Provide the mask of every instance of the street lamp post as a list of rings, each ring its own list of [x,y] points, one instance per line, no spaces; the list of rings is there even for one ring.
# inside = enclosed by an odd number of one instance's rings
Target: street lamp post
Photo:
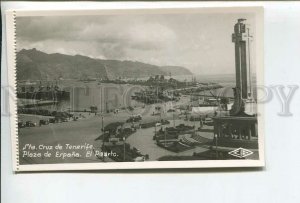
[[[103,163],[105,161],[104,150],[104,140],[105,136],[104,129],[104,118],[102,114],[101,121],[101,123],[102,127],[101,125],[102,137],[102,157],[103,155],[102,159],[103,157]]]
[[[126,138],[124,135],[123,140],[123,148],[124,146],[123,151],[124,149],[123,154],[124,152],[123,158],[124,163],[125,161],[125,157],[126,159],[125,152],[126,154],[125,142]]]
[[[174,111],[173,114],[173,126],[175,129],[175,120]]]
[[[218,136],[219,135],[215,134],[215,145],[216,157],[218,160],[218,142],[217,144],[218,140]]]
[[[166,132],[167,134],[166,129],[165,127],[164,134],[164,145],[166,148]]]
[[[194,135],[196,133],[196,129],[195,116],[193,118],[194,131]]]
[[[174,113],[176,112],[174,112],[175,110],[174,108],[173,110],[173,105],[172,105],[173,115],[172,113],[173,119],[173,125],[175,129],[175,117]],[[173,90],[173,95],[172,93],[173,101],[171,102],[174,102],[174,91],[176,90]]]

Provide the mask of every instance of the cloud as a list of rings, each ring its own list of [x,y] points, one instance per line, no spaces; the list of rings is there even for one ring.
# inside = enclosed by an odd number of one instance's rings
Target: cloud
[[[160,65],[176,65],[186,67],[197,73],[213,72],[215,73],[234,72],[234,48],[230,38],[233,31],[233,26],[237,18],[241,17],[252,18],[247,14],[236,14],[186,14],[154,15],[133,15],[77,16],[17,17],[17,46],[19,50],[23,48],[33,48],[50,53],[60,53],[73,55],[80,54],[96,58],[124,60],[133,60]]]
[[[46,40],[49,39],[63,39],[68,40],[71,34],[70,30],[71,31],[75,31],[77,26],[73,26],[76,24],[68,23],[68,20],[64,19],[60,19],[56,17],[51,18],[47,17],[18,17],[16,23],[17,30],[16,28],[17,37],[21,39],[19,40],[24,40],[33,42]]]

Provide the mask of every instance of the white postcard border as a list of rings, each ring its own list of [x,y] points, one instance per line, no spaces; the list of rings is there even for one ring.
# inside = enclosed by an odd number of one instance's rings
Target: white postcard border
[[[155,169],[188,168],[210,168],[233,167],[261,167],[265,166],[264,144],[265,133],[264,124],[264,109],[263,105],[258,105],[258,120],[259,160],[210,160],[188,161],[160,161],[138,162],[88,163],[75,163],[53,164],[41,164],[19,165],[18,139],[16,95],[16,72],[15,19],[15,15],[20,16],[55,16],[94,15],[127,14],[139,14],[176,13],[199,12],[203,13],[208,12],[217,12],[215,13],[229,12],[236,13],[247,12],[256,14],[256,65],[257,85],[264,85],[264,69],[263,52],[264,48],[263,31],[264,24],[263,17],[263,7],[202,7],[194,8],[163,8],[141,9],[120,9],[82,10],[14,10],[6,11],[7,54],[8,76],[9,85],[10,89],[9,106],[11,114],[10,117],[10,127],[12,146],[13,170],[16,171],[33,171],[76,170],[81,170],[136,169]],[[258,92],[258,97],[263,96],[262,92]]]

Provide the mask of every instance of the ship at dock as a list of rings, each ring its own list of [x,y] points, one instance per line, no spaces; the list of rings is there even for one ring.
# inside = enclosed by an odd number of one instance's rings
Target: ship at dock
[[[42,100],[53,101],[69,100],[70,98],[70,92],[60,87],[57,82],[47,82],[44,85],[42,81],[34,82],[30,82],[26,81],[28,82],[19,82],[17,86],[17,98],[26,99]]]

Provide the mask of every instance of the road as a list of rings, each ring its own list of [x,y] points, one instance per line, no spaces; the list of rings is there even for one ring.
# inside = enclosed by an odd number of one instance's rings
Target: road
[[[156,145],[155,140],[153,140],[153,137],[155,130],[154,126],[153,128],[141,129],[137,130],[137,132],[131,135],[126,141],[126,142],[140,150],[142,154],[148,154],[149,156],[149,161],[153,161],[163,156],[169,156],[167,155],[178,156],[183,156],[181,155],[187,156],[191,156],[195,152],[199,153],[200,152],[207,151],[207,148],[200,147],[198,146],[193,149],[177,153],[167,150]],[[190,124],[192,123],[186,121],[180,120],[175,120],[176,125],[181,124],[179,123]],[[170,126],[169,127],[173,125],[172,121],[168,126]],[[198,126],[198,124],[195,125]]]
[[[82,145],[86,143],[94,146],[94,150],[99,150],[102,144],[101,141],[94,141],[101,133],[102,126],[101,125],[101,115],[93,115],[91,114],[84,119],[73,121],[52,124],[39,127],[23,128],[19,129],[19,143],[20,163],[25,164],[42,163],[40,164],[61,163],[73,163],[96,162],[100,162],[103,161],[94,156],[87,158],[84,156],[73,158],[59,159],[55,157],[45,158],[46,157],[34,158],[22,157],[23,149],[26,144],[52,146],[69,144],[74,145]],[[160,104],[154,104],[156,105],[149,105],[144,108],[140,107],[131,112],[127,111],[121,111],[117,114],[112,113],[103,115],[104,117],[104,126],[113,122],[125,122],[131,114],[142,114],[143,118],[143,121],[155,121],[159,122],[161,118],[170,120],[170,126],[174,125],[172,119],[175,118],[175,124],[184,123],[191,125],[191,122],[187,122],[182,120],[178,120],[178,113],[166,113],[166,109],[171,108],[169,104],[161,104],[164,113],[160,116],[153,116],[152,113],[156,111],[154,108]],[[148,129],[140,129],[134,134],[129,137],[127,141],[133,147],[139,148],[143,154],[149,154],[151,160],[155,160],[160,157],[166,155],[180,155],[193,154],[190,152],[174,153],[156,146],[155,142],[152,140],[154,128],[150,128]],[[182,104],[186,102],[182,100],[175,104],[176,105]],[[79,150],[80,154],[85,154],[86,150]],[[22,115],[22,119],[26,121],[26,116]],[[196,126],[198,126],[200,122],[195,122]],[[30,120],[35,119],[29,116]],[[62,152],[69,152],[67,149]],[[188,100],[188,98],[183,98],[184,100]]]

